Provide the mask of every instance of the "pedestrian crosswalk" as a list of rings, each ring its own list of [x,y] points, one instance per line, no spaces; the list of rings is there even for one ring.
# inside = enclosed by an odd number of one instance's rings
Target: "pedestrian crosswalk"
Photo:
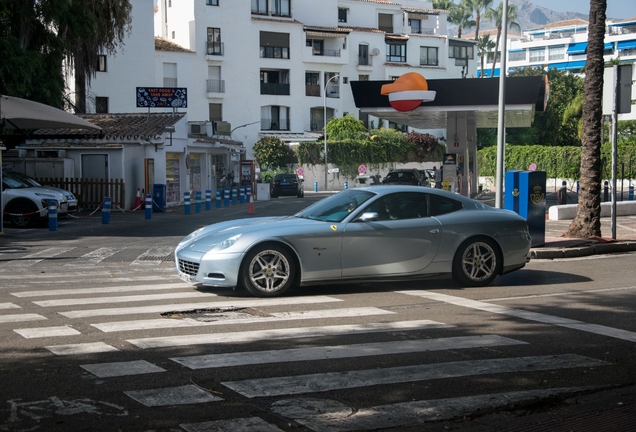
[[[77,371],[104,382],[122,377],[148,377],[145,386],[138,384],[120,392],[130,405],[121,409],[148,408],[197,404],[248,403],[257,399],[269,412],[315,431],[345,431],[420,425],[427,422],[544,397],[587,390],[580,387],[530,388],[526,391],[502,393],[492,392],[443,398],[427,393],[422,383],[455,379],[479,381],[479,377],[566,371],[575,369],[598,370],[611,366],[609,362],[574,353],[528,356],[528,340],[478,331],[427,317],[425,313],[414,315],[406,309],[366,305],[358,298],[355,302],[346,296],[318,295],[296,295],[280,298],[231,297],[210,289],[197,289],[178,280],[172,271],[156,271],[153,265],[123,264],[117,268],[92,272],[78,269],[56,274],[33,274],[33,280],[25,281],[20,265],[5,268],[1,263],[0,331],[7,343],[77,364]],[[291,431],[289,423],[250,415],[224,419],[205,417],[204,410],[200,422],[179,423],[179,430],[194,432],[227,430],[254,431]],[[401,389],[408,384],[420,387],[398,402],[380,403],[371,391],[351,402],[347,398],[358,389]],[[118,248],[104,248],[81,259],[82,265],[93,265],[119,252]],[[426,296],[424,291],[391,293],[405,301]],[[34,252],[25,256],[29,262],[67,252]],[[199,373],[201,379],[215,377],[213,384],[202,387],[194,384]],[[144,257],[166,255],[167,249],[154,249]],[[486,311],[502,313],[511,311],[483,306]]]

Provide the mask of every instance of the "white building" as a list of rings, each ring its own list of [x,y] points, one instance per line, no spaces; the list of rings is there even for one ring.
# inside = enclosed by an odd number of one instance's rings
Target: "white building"
[[[358,113],[348,83],[357,80],[390,80],[410,71],[417,71],[428,79],[457,78],[476,75],[477,66],[475,42],[449,37],[447,33],[447,11],[433,9],[430,1],[411,0],[131,0],[133,7],[132,32],[116,55],[102,57],[101,69],[91,83],[87,103],[89,112],[128,113],[149,111],[136,105],[136,88],[176,87],[187,89],[187,108],[176,108],[177,112],[187,114],[189,138],[215,137],[215,125],[229,129],[231,140],[244,143],[246,159],[252,159],[251,148],[262,136],[275,135],[289,143],[307,140],[313,141],[322,136],[325,107],[328,118],[352,114],[370,125],[379,126],[378,120]],[[221,147],[208,164],[202,163],[202,178],[216,178],[232,170],[231,153]],[[206,151],[200,144],[186,148],[190,158]],[[169,112],[173,110],[152,108],[151,112]],[[211,182],[201,187],[215,188]]]
[[[547,70],[554,69],[562,70],[577,74],[583,74],[585,65],[588,40],[588,21],[579,19],[550,23],[542,27],[522,32],[522,35],[509,35],[507,46],[507,67],[508,73],[518,68],[531,67],[542,67]],[[633,64],[636,59],[636,17],[630,19],[620,20],[608,20],[606,27],[604,58],[606,62],[620,58],[621,64]],[[636,119],[636,107],[632,107],[632,112],[628,114],[619,114],[619,120],[628,120]],[[485,62],[484,77],[491,76],[493,55]],[[500,75],[499,61],[496,62],[494,76]],[[632,86],[632,100],[636,99],[636,86]],[[636,67],[632,67],[633,80],[636,80]],[[481,70],[477,70],[476,76],[481,76]]]

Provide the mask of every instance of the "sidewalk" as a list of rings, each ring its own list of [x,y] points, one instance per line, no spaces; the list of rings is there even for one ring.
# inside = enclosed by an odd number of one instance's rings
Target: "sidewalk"
[[[611,218],[601,218],[601,237],[582,239],[567,238],[563,237],[572,221],[568,220],[546,220],[545,230],[545,244],[540,247],[535,247],[530,250],[531,259],[550,259],[583,257],[597,254],[618,253],[636,251],[636,215],[631,216],[620,216],[616,218],[616,240],[612,239],[612,223]],[[495,192],[486,191],[474,198],[491,206],[495,206]],[[546,197],[546,211],[552,206],[557,204],[557,192],[547,192]],[[576,193],[568,192],[568,204],[575,204],[578,198]]]

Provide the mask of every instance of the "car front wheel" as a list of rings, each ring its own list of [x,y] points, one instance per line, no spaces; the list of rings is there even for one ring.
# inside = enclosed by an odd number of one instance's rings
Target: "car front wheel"
[[[486,238],[476,238],[464,242],[458,249],[454,257],[452,277],[455,281],[464,286],[470,286],[474,287],[485,286],[491,283],[500,272],[502,264],[498,251],[498,247],[493,240]]]
[[[34,204],[25,201],[21,201],[10,206],[7,211],[10,213],[9,219],[12,225],[17,228],[23,228],[28,227],[34,225],[36,220],[38,209]]]
[[[254,247],[246,256],[241,267],[240,278],[244,287],[252,294],[259,297],[273,297],[281,295],[285,292],[293,285],[295,277],[295,266],[294,261],[290,253],[284,248],[278,245],[271,244]]]

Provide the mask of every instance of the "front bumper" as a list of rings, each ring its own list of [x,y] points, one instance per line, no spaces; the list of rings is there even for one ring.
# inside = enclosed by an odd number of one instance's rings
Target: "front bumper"
[[[178,274],[180,278],[190,283],[200,283],[207,286],[224,287],[232,288],[238,285],[238,280],[240,267],[244,254],[240,253],[204,253],[183,249],[175,252],[175,263]]]

